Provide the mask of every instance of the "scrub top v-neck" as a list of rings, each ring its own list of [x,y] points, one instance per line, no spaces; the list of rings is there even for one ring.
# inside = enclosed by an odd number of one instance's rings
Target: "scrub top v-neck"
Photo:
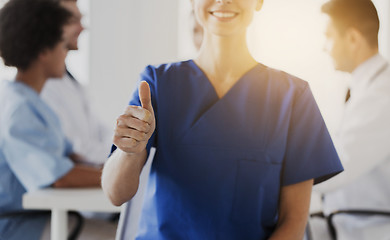
[[[141,75],[141,79],[149,82],[156,119],[156,130],[149,142],[148,147],[157,147],[145,196],[137,239],[267,239],[275,228],[278,218],[279,188],[314,178],[317,183],[329,178],[343,170],[322,117],[315,102],[307,83],[286,73],[258,64],[239,79],[223,97],[219,98],[213,86],[199,67],[192,60],[181,62],[147,67]],[[138,91],[134,92],[130,105],[140,105]]]

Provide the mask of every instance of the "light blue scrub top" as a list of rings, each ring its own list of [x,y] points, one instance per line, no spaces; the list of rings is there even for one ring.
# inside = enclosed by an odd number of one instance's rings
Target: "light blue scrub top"
[[[267,240],[274,230],[278,220],[278,206],[281,187],[315,178],[315,184],[323,181],[342,171],[342,167],[322,117],[307,83],[286,73],[259,64],[246,73],[221,99],[204,73],[192,60],[157,66],[148,66],[141,75],[141,79],[149,82],[156,119],[156,130],[149,142],[148,149],[152,146],[156,147],[156,152],[150,175],[138,232],[138,240],[212,239]],[[140,105],[138,91],[135,92],[130,105]]]
[[[25,84],[18,82],[1,81],[0,86],[0,213],[19,211],[24,211],[22,207],[22,195],[27,191],[31,191],[51,185],[73,168],[74,164],[67,156],[71,153],[71,146],[62,133],[59,121],[50,108],[44,103],[36,92]],[[5,219],[0,219],[0,240],[39,240],[49,215],[45,216],[16,217]]]

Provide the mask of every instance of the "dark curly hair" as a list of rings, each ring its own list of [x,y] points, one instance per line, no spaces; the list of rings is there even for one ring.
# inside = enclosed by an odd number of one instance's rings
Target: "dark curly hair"
[[[3,59],[5,65],[15,67],[21,70],[27,70],[31,64],[44,50],[53,48],[62,40],[63,28],[71,18],[71,13],[61,6],[58,1],[48,0],[10,0],[0,11],[0,55]]]

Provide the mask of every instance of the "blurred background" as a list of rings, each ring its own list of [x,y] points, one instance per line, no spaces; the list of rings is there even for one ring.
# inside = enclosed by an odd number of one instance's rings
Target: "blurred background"
[[[95,108],[104,121],[112,126],[116,118],[122,112],[136,86],[139,74],[146,65],[188,59],[196,56],[196,51],[192,41],[191,8],[189,0],[150,0],[146,1],[124,0],[78,0],[78,4],[84,15],[83,22],[86,28],[80,38],[79,51],[69,53],[67,60],[69,69],[82,84],[86,85]],[[296,0],[292,1],[280,0],[265,0],[263,9],[255,15],[255,20],[249,30],[249,44],[254,57],[260,62],[271,67],[277,68],[297,76],[309,82],[330,131],[333,132],[337,124],[346,90],[346,82],[349,78],[345,74],[334,71],[330,57],[323,51],[325,40],[324,34],[326,19],[320,12],[320,8],[325,0]],[[380,36],[380,53],[390,61],[390,0],[373,0],[379,13],[381,23]],[[10,79],[14,78],[15,70],[4,66],[0,59],[0,79]],[[7,1],[0,0],[0,7]]]

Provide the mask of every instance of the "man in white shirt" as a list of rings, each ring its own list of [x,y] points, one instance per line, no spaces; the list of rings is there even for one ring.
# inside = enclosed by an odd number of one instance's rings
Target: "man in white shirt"
[[[343,118],[338,132],[333,140],[344,167],[345,172],[324,183],[313,189],[323,194],[323,209],[326,217],[332,212],[341,210],[390,211],[390,147],[389,143],[390,135],[390,66],[378,52],[378,41],[379,21],[375,5],[369,0],[331,0],[323,5],[322,12],[329,16],[329,21],[326,33],[328,44],[327,50],[333,59],[335,68],[340,71],[351,73],[351,80],[347,94]],[[367,239],[386,240],[390,239],[390,217],[367,214],[339,214],[334,216],[333,221],[336,231],[337,239]],[[324,235],[318,239],[327,239]]]
[[[75,152],[81,156],[80,161],[83,161],[94,164],[103,164],[106,160],[110,152],[110,148],[112,144],[112,137],[113,131],[102,122],[93,112],[84,88],[67,70],[62,79],[49,79],[42,92],[41,96],[45,101],[54,111],[60,119],[61,125],[66,136],[72,144]],[[69,42],[68,46],[69,50],[78,50],[78,38],[80,34],[84,29],[81,23],[82,16],[75,0],[60,0],[62,6],[69,10],[73,15],[67,35],[69,36]]]
[[[113,130],[106,126],[93,112],[84,87],[67,70],[62,79],[49,79],[43,88],[40,96],[46,102],[59,118],[63,132],[72,145],[75,153],[75,159],[80,162],[100,166],[105,162],[109,155],[112,143]],[[116,216],[111,214],[95,213],[83,212],[84,217],[86,217],[80,239],[86,238],[95,239],[114,239],[117,225],[117,221],[107,221],[105,220]],[[78,50],[78,38],[84,28],[81,22],[82,16],[77,5],[77,0],[52,0],[57,1],[73,15],[64,35],[67,37],[69,50]],[[42,239],[48,239],[50,235],[49,231],[50,227],[46,227]]]

